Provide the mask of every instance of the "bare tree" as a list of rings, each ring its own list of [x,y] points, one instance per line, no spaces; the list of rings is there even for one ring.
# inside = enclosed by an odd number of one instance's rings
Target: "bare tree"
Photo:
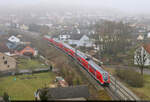
[[[65,78],[69,85],[70,86],[74,85],[73,84],[73,76],[71,74]]]
[[[143,75],[143,70],[148,56],[147,56],[146,52],[142,46],[141,48],[137,49],[135,53],[135,60],[141,71],[141,75]]]
[[[130,37],[132,34],[132,28],[127,24],[121,23],[123,22],[117,22],[105,21],[101,23],[96,23],[95,28],[95,33],[94,37],[96,45],[99,45],[100,51],[99,49],[99,54],[101,58],[106,58],[104,57],[111,59],[113,59],[113,62],[115,58],[116,62],[119,58],[118,59],[118,54],[125,54],[127,49],[131,46],[131,42],[129,42]],[[120,62],[119,60],[118,62]]]

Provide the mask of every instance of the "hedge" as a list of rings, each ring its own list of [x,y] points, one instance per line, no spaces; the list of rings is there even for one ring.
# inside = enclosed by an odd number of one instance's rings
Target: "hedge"
[[[126,69],[122,70],[120,69],[116,69],[116,75],[121,79],[128,84],[133,87],[143,87],[144,83],[143,76],[137,72],[136,72],[132,69]]]

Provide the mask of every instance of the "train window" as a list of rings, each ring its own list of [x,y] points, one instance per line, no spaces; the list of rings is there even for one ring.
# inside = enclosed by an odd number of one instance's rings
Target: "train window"
[[[89,59],[91,58],[86,58],[87,61],[91,60]]]

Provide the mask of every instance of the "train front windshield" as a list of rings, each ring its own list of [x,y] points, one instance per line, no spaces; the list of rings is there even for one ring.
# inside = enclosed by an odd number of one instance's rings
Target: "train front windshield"
[[[103,78],[105,82],[108,81],[108,73],[103,73]]]

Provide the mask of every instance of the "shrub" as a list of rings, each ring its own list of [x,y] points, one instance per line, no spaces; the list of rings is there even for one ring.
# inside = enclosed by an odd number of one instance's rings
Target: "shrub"
[[[43,90],[42,89],[39,95],[40,99],[42,100],[40,101],[46,101],[48,99],[47,95],[48,91],[45,87]]]
[[[81,84],[81,80],[80,77],[76,77],[74,80],[74,85],[80,85]]]
[[[116,69],[116,75],[121,79],[128,84],[133,87],[143,87],[144,83],[143,76],[137,72],[133,71],[135,70],[129,69],[124,70]]]
[[[9,102],[9,97],[8,93],[4,92],[3,98],[5,102]]]

